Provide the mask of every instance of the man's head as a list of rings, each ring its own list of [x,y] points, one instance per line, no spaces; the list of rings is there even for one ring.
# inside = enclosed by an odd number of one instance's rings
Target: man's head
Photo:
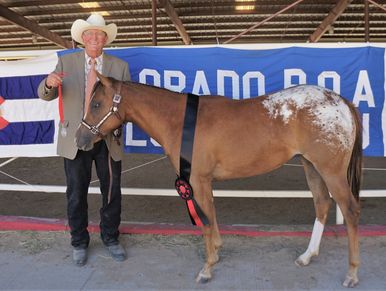
[[[113,24],[106,25],[104,19],[101,15],[97,14],[91,14],[86,21],[81,19],[76,20],[73,24],[71,28],[71,35],[73,39],[79,43],[83,44],[88,55],[92,56],[97,52],[97,56],[101,54],[104,46],[110,43],[115,39],[117,32],[117,26]]]

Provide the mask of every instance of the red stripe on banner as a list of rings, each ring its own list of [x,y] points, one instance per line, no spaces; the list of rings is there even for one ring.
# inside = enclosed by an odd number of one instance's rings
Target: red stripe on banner
[[[5,119],[0,116],[0,130],[1,130],[8,126],[9,124],[9,122]]]
[[[196,225],[197,226],[203,226],[203,224],[200,218],[197,213],[192,199],[188,200],[187,199],[187,203],[190,214],[194,220]]]
[[[69,227],[66,220],[62,219],[52,219],[10,216],[0,216],[0,230],[3,231],[7,230],[14,231],[69,231]],[[194,226],[185,224],[139,223],[121,223],[120,229],[120,233],[125,234],[147,234],[170,235],[202,235],[202,231]],[[311,237],[311,231],[266,231],[259,230],[259,226],[244,226],[222,225],[219,227],[221,235],[239,235],[253,237],[271,237],[275,236],[292,237]],[[386,236],[386,225],[359,225],[359,235],[362,237]],[[323,236],[347,236],[346,227],[341,225],[334,225],[330,226],[326,226]],[[88,228],[91,233],[99,233],[99,223],[90,222]],[[296,228],[296,226],[288,226],[288,228]],[[312,230],[311,224],[309,229]]]
[[[8,126],[9,122],[7,120],[0,116],[0,130],[1,130],[6,127]],[[5,103],[5,99],[1,96],[0,97],[0,106],[4,101]],[[1,109],[0,112],[1,114]]]

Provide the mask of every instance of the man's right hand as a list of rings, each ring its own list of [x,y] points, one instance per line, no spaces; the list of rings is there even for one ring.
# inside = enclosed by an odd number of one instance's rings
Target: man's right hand
[[[46,80],[46,84],[45,82],[46,87],[50,89],[54,87],[58,87],[62,82],[62,78],[56,73],[54,72],[49,74]]]

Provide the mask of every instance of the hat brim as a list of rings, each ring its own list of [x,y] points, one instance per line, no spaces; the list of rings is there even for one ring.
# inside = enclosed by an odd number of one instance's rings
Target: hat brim
[[[114,24],[110,24],[105,26],[91,25],[86,21],[81,19],[77,19],[73,24],[71,28],[71,35],[72,37],[75,41],[84,45],[84,43],[82,39],[82,35],[84,31],[92,29],[97,29],[103,31],[107,34],[107,40],[106,45],[109,44],[115,40],[117,33],[117,26]]]

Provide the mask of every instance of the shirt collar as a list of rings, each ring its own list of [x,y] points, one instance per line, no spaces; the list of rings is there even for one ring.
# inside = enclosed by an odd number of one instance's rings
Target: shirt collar
[[[98,65],[102,63],[103,59],[103,57],[104,53],[102,51],[102,54],[96,58],[96,65]],[[86,64],[90,64],[91,57],[87,55],[87,54],[85,51]]]

